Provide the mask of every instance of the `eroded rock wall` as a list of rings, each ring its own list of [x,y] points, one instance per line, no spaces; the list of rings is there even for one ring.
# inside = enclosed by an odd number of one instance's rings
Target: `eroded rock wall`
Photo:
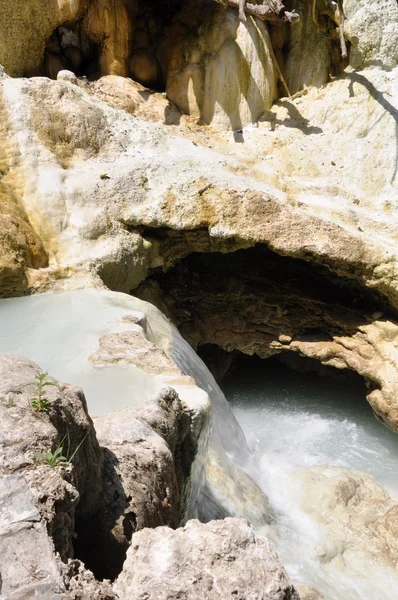
[[[247,124],[256,122],[264,110],[269,109],[277,95],[276,85],[277,75],[274,62],[275,60],[267,27],[262,21],[250,18],[245,24],[239,21],[237,11],[208,5],[205,13],[197,10],[193,20],[192,2],[180,14],[167,34],[170,38],[166,90],[168,98],[173,102],[186,114],[196,116],[203,124],[211,124],[228,129],[239,129]]]
[[[33,362],[8,354],[0,354],[0,443],[2,450],[0,465],[0,596],[12,599],[35,594],[46,600],[59,591],[67,599],[82,595],[90,600],[105,598],[110,591],[110,582],[97,583],[105,578],[115,579],[121,570],[133,533],[144,528],[165,525],[176,528],[184,517],[190,492],[191,469],[208,414],[208,404],[198,400],[194,384],[182,376],[176,365],[169,361],[167,375],[188,398],[188,404],[182,401],[174,389],[167,388],[142,405],[111,412],[105,417],[95,420],[96,432],[88,414],[85,398],[81,389],[60,383],[44,373]],[[108,359],[121,360],[120,349],[113,341],[113,352],[109,350]],[[123,348],[132,355],[143,348],[129,341]],[[157,352],[151,347],[152,360]],[[163,368],[162,375],[166,377],[167,368]]]
[[[13,2],[2,2],[0,9],[0,63],[4,65],[8,74],[17,77],[36,72],[43,59],[46,40],[50,37],[54,29],[64,23],[77,20],[88,6],[88,0],[64,0],[44,2],[40,0],[34,0],[27,2],[23,0],[17,0]]]
[[[63,570],[53,551],[55,550],[64,561],[73,556],[74,529],[76,516],[96,511],[102,490],[102,454],[96,438],[92,422],[88,415],[84,395],[78,388],[58,383],[51,378],[45,378],[44,397],[49,403],[48,412],[35,410],[32,401],[38,397],[37,378],[41,372],[33,362],[3,353],[0,357],[0,392],[1,428],[0,435],[2,450],[0,466],[1,473],[0,592],[7,598],[19,598],[22,594],[47,598],[64,587]],[[73,465],[59,461],[53,465],[49,464],[58,447],[62,447],[57,457],[64,456],[66,461],[71,458],[73,452],[79,447],[73,459]]]

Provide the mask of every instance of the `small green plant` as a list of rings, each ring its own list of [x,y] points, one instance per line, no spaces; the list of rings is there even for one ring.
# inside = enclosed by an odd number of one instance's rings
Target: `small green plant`
[[[13,397],[10,397],[8,401],[8,407],[11,408],[15,406],[15,401]]]
[[[48,465],[54,468],[59,467],[66,469],[71,465],[80,448],[84,442],[88,434],[85,435],[73,452],[70,446],[70,437],[68,432],[57,445],[55,451],[37,452],[36,456],[41,459]],[[66,448],[65,445],[65,440],[66,442]]]
[[[48,413],[50,409],[51,404],[47,397],[45,388],[48,386],[52,386],[59,387],[57,383],[46,380],[48,376],[48,371],[44,372],[41,372],[37,374],[34,380],[26,384],[26,386],[34,386],[36,393],[35,397],[31,398],[30,405],[33,411],[38,412],[43,412]]]
[[[100,179],[103,180],[108,180],[111,178],[107,175],[109,174],[104,173],[100,175]]]

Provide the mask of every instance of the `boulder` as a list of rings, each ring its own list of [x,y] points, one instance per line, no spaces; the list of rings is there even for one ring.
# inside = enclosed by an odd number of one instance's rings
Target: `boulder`
[[[398,558],[398,539],[396,535],[398,528],[398,504],[392,500],[386,490],[370,475],[366,473],[334,467],[319,467],[299,471],[295,476],[303,482],[302,508],[320,524],[325,535],[317,548],[318,556],[325,572],[341,571],[343,576],[363,578],[363,573],[367,573],[370,581],[375,581],[373,588],[387,597],[392,589],[398,589],[398,577],[396,569]]]
[[[137,600],[144,597],[148,600],[166,600],[172,598],[186,598],[191,600],[229,598],[240,600],[299,600],[299,596],[266,538],[256,535],[246,520],[228,518],[221,521],[215,521],[205,524],[195,520],[189,521],[184,528],[175,530],[163,527],[152,530],[146,529],[134,534],[124,567],[114,586],[120,600]]]
[[[302,584],[294,584],[296,589],[299,594],[300,598],[300,600],[324,600],[324,598],[317,590],[310,586]]]
[[[114,579],[121,569],[133,533],[146,527],[155,527],[162,525],[177,528],[185,512],[190,489],[190,477],[191,465],[196,453],[196,440],[192,439],[190,414],[173,389],[165,390],[151,401],[140,407],[128,407],[94,420],[99,441],[105,447],[104,488],[101,506],[95,515],[79,524],[77,546],[82,549],[79,554],[96,574]]]
[[[61,567],[55,551],[64,562],[73,555],[75,519],[91,513],[97,508],[102,488],[102,453],[97,442],[92,422],[88,415],[84,395],[80,389],[59,383],[47,375],[42,378],[43,386],[39,387],[39,377],[44,375],[35,364],[25,359],[1,353],[0,358],[0,437],[2,449],[0,464],[0,592],[10,599],[28,597],[40,594],[40,598],[49,598],[65,585]],[[46,408],[39,411],[38,401]]]
[[[66,70],[62,70],[58,72],[57,76],[57,80],[62,81],[66,81],[73,84],[77,85],[77,79],[76,75],[72,71]]]

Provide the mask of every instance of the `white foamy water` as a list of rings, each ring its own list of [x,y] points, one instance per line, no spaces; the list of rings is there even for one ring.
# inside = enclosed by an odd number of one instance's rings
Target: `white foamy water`
[[[376,567],[350,577],[330,565],[322,565],[319,559],[322,550],[328,552],[328,540],[322,527],[300,508],[302,493],[300,482],[294,475],[299,469],[327,465],[363,471],[373,475],[389,492],[393,498],[398,500],[398,436],[386,428],[373,417],[372,411],[365,398],[366,389],[360,380],[353,379],[349,381],[321,378],[314,374],[297,373],[275,362],[270,369],[262,362],[252,369],[240,370],[228,378],[223,387],[249,443],[255,452],[260,473],[253,475],[268,497],[277,517],[277,535],[275,543],[279,555],[292,579],[312,585],[324,594],[326,600],[396,600],[398,596],[398,578],[390,571],[382,571]]]

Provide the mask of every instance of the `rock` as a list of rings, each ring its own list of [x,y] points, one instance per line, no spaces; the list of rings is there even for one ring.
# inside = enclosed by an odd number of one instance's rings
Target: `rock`
[[[106,447],[104,477],[106,483],[101,507],[95,515],[81,524],[78,533],[78,546],[81,550],[80,555],[84,557],[87,552],[86,564],[97,574],[114,579],[120,571],[133,533],[145,527],[155,527],[159,525],[177,527],[185,511],[190,489],[190,477],[191,465],[197,451],[197,440],[192,438],[190,415],[174,391],[170,389],[164,391],[151,402],[146,402],[143,407],[128,407],[95,420],[98,438],[101,444]],[[101,550],[93,554],[93,547]]]
[[[29,287],[29,269],[38,269],[48,266],[48,256],[38,235],[31,225],[25,212],[10,188],[5,182],[8,178],[3,176],[2,167],[3,163],[0,150],[0,247],[1,251],[0,260],[0,297],[16,295],[22,293]],[[0,116],[0,133],[4,131],[2,118]]]
[[[204,524],[195,520],[189,521],[183,529],[173,530],[163,527],[152,530],[146,529],[133,535],[131,546],[128,552],[123,571],[113,587],[121,600],[132,600],[145,597],[149,600],[166,600],[166,598],[188,598],[193,600],[205,597],[211,600],[221,597],[225,598],[275,600],[299,600],[299,596],[290,582],[274,551],[270,547],[266,538],[257,536],[246,521],[238,519],[227,519]]]
[[[82,28],[87,38],[100,47],[99,66],[100,75],[111,75],[128,76],[128,60],[131,49],[131,45],[133,25],[133,19],[130,11],[123,0],[99,0],[98,2],[90,3],[88,10],[84,16],[82,23]]]
[[[336,311],[326,297],[319,312],[314,294],[301,300],[304,317],[301,329],[292,306],[292,289],[283,282],[292,280],[285,274],[268,304],[263,294],[261,327],[257,327],[260,307],[254,294],[255,321],[247,314],[244,296],[236,286],[240,273],[222,296],[229,311],[233,309],[232,295],[240,299],[233,317],[236,327],[231,331],[231,312],[225,313],[225,328],[196,325],[191,317],[202,305],[192,302],[192,310],[181,306],[173,316],[194,343],[215,343],[229,351],[236,349],[265,356],[287,350],[310,356],[329,366],[354,369],[369,381],[369,400],[378,418],[395,430],[398,426],[395,398],[397,386],[395,311],[398,304],[396,269],[398,262],[397,240],[394,111],[390,99],[398,94],[398,71],[369,70],[348,72],[318,90],[312,89],[301,97],[276,103],[256,129],[244,131],[245,144],[238,145],[225,135],[212,137],[213,148],[209,148],[208,130],[186,126],[183,118],[179,129],[142,121],[100,100],[107,98],[112,81],[99,82],[97,86],[80,81],[78,87],[42,79],[21,80],[1,79],[4,131],[0,144],[5,157],[2,181],[21,206],[45,247],[50,266],[45,269],[26,268],[17,254],[6,252],[17,290],[32,292],[91,283],[130,293],[157,268],[171,278],[171,269],[188,255],[210,253],[223,253],[231,269],[237,251],[261,246],[269,248],[281,274],[294,266],[290,259],[305,262],[310,280],[315,271],[336,290],[344,289],[351,305],[338,293],[345,310]],[[114,95],[122,103],[135,104],[139,88],[128,98],[130,84]],[[368,298],[369,309],[356,310],[354,298]],[[317,339],[304,335],[303,327],[322,332]],[[138,104],[136,115],[142,115],[150,104],[150,100]],[[372,323],[372,314],[384,313],[384,323]],[[158,116],[168,107],[154,100]],[[278,342],[280,334],[293,338],[291,344]],[[162,306],[162,290],[157,288],[158,306]],[[203,331],[211,332],[213,339],[204,339]],[[214,321],[221,318],[212,307]],[[177,156],[180,168],[174,169]]]
[[[272,57],[272,52],[268,31],[264,23],[260,20],[250,19],[243,25],[239,20],[237,10],[221,8],[214,4],[206,6],[197,5],[195,10],[191,4],[182,10],[171,27],[168,36],[170,43],[165,54],[169,59],[166,69],[167,75],[166,91],[169,99],[177,105],[183,113],[194,116],[207,124],[212,123],[221,128],[236,130],[250,123],[256,122],[265,109],[269,109],[276,95],[276,72]]]
[[[65,385],[59,384],[49,377],[45,378],[44,396],[50,404],[49,412],[35,412],[31,406],[32,398],[38,397],[38,389],[28,383],[35,381],[40,371],[35,364],[25,359],[0,353],[0,437],[3,450],[0,463],[0,555],[1,593],[11,600],[38,595],[43,599],[52,598],[54,593],[64,589],[64,578],[55,550],[64,561],[73,556],[73,542],[75,518],[95,512],[102,489],[102,456],[81,390]],[[57,448],[62,441],[63,454],[67,458],[81,445],[74,457],[72,465],[50,466],[43,456]]]
[[[42,61],[46,41],[57,27],[63,23],[75,21],[87,6],[87,0],[77,0],[73,2],[69,0],[61,0],[51,4],[43,10],[42,0],[33,0],[28,4],[23,0],[12,2],[6,0],[1,4],[0,13],[0,63],[4,65],[8,73],[14,77],[20,77],[27,73],[32,72],[38,69]]]
[[[153,87],[157,82],[160,76],[160,66],[155,56],[145,49],[137,49],[132,55],[130,59],[129,66],[131,78],[148,87]]]
[[[220,519],[233,516],[247,518],[254,527],[271,538],[275,538],[275,515],[266,495],[242,469],[232,464],[221,463],[220,459],[216,456],[214,451],[210,451],[204,467],[205,489],[200,498],[201,504],[194,504],[195,498],[191,498],[190,515],[195,518],[200,518],[201,521],[206,522],[216,518]]]
[[[62,81],[64,81],[77,85],[78,81],[76,75],[71,71],[66,70],[62,70],[58,72],[57,76],[57,80]]]
[[[132,364],[150,373],[161,375],[166,375],[181,374],[180,369],[166,356],[164,352],[153,343],[149,341],[145,334],[143,329],[138,325],[131,325],[133,329],[125,332],[110,334],[103,336],[100,340],[100,348],[93,354],[89,358],[90,362],[99,365],[124,364]]]
[[[320,32],[313,19],[312,5],[304,0],[299,0],[295,7],[296,11],[300,14],[300,20],[289,32],[289,49],[286,54],[284,74],[291,94],[310,86],[322,87],[328,80],[333,56],[331,39],[324,33]],[[320,11],[322,5],[320,1],[317,5],[317,10]],[[284,89],[282,95],[286,97],[287,93]]]
[[[352,44],[350,52],[350,65],[355,68],[361,68],[371,65],[379,66],[385,69],[393,68],[398,65],[398,8],[395,0],[388,0],[381,5],[377,3],[368,3],[363,0],[347,0],[344,5],[344,9],[347,20],[345,30],[347,36]]]
[[[117,76],[106,76],[98,79],[90,84],[90,89],[96,97],[105,101],[118,108],[120,108],[141,119],[164,123],[168,125],[177,125],[180,123],[181,113],[176,106],[166,99],[163,94],[156,93],[135,82],[130,79]]]
[[[323,542],[319,545],[318,552],[323,568],[327,571],[329,566],[340,570],[349,577],[361,577],[360,573],[366,573],[371,577],[378,573],[383,573],[383,580],[380,580],[380,591],[385,593],[398,585],[396,566],[398,558],[397,526],[398,504],[393,502],[387,493],[372,476],[365,473],[332,467],[315,467],[310,469],[304,469],[296,475],[304,482],[302,501],[302,508],[315,518],[324,529],[326,535]]]
[[[3,456],[1,467],[4,473],[17,473],[29,467],[24,476],[32,486],[36,486],[38,494],[45,496],[43,489],[54,486],[52,498],[57,497],[56,487],[60,485],[69,489],[69,482],[64,482],[56,476],[57,472],[41,464],[36,452],[44,453],[54,449],[56,444],[68,434],[68,441],[64,441],[65,449],[68,444],[72,452],[84,441],[76,454],[73,464],[73,471],[80,497],[78,512],[83,515],[91,512],[96,508],[101,490],[101,478],[102,456],[95,434],[92,422],[87,413],[86,401],[81,389],[59,384],[49,377],[45,378],[47,384],[45,388],[46,397],[50,405],[48,415],[44,412],[35,412],[31,407],[31,399],[38,395],[37,387],[26,384],[36,380],[40,370],[35,364],[27,360],[3,353],[0,357],[0,393],[2,417],[0,426],[2,439],[7,451]],[[50,496],[41,501],[42,514],[51,513],[52,507],[45,504],[52,501]]]
[[[296,589],[299,594],[300,600],[324,600],[324,597],[321,596],[319,592],[312,587],[307,585],[299,584],[294,584],[295,589]]]

